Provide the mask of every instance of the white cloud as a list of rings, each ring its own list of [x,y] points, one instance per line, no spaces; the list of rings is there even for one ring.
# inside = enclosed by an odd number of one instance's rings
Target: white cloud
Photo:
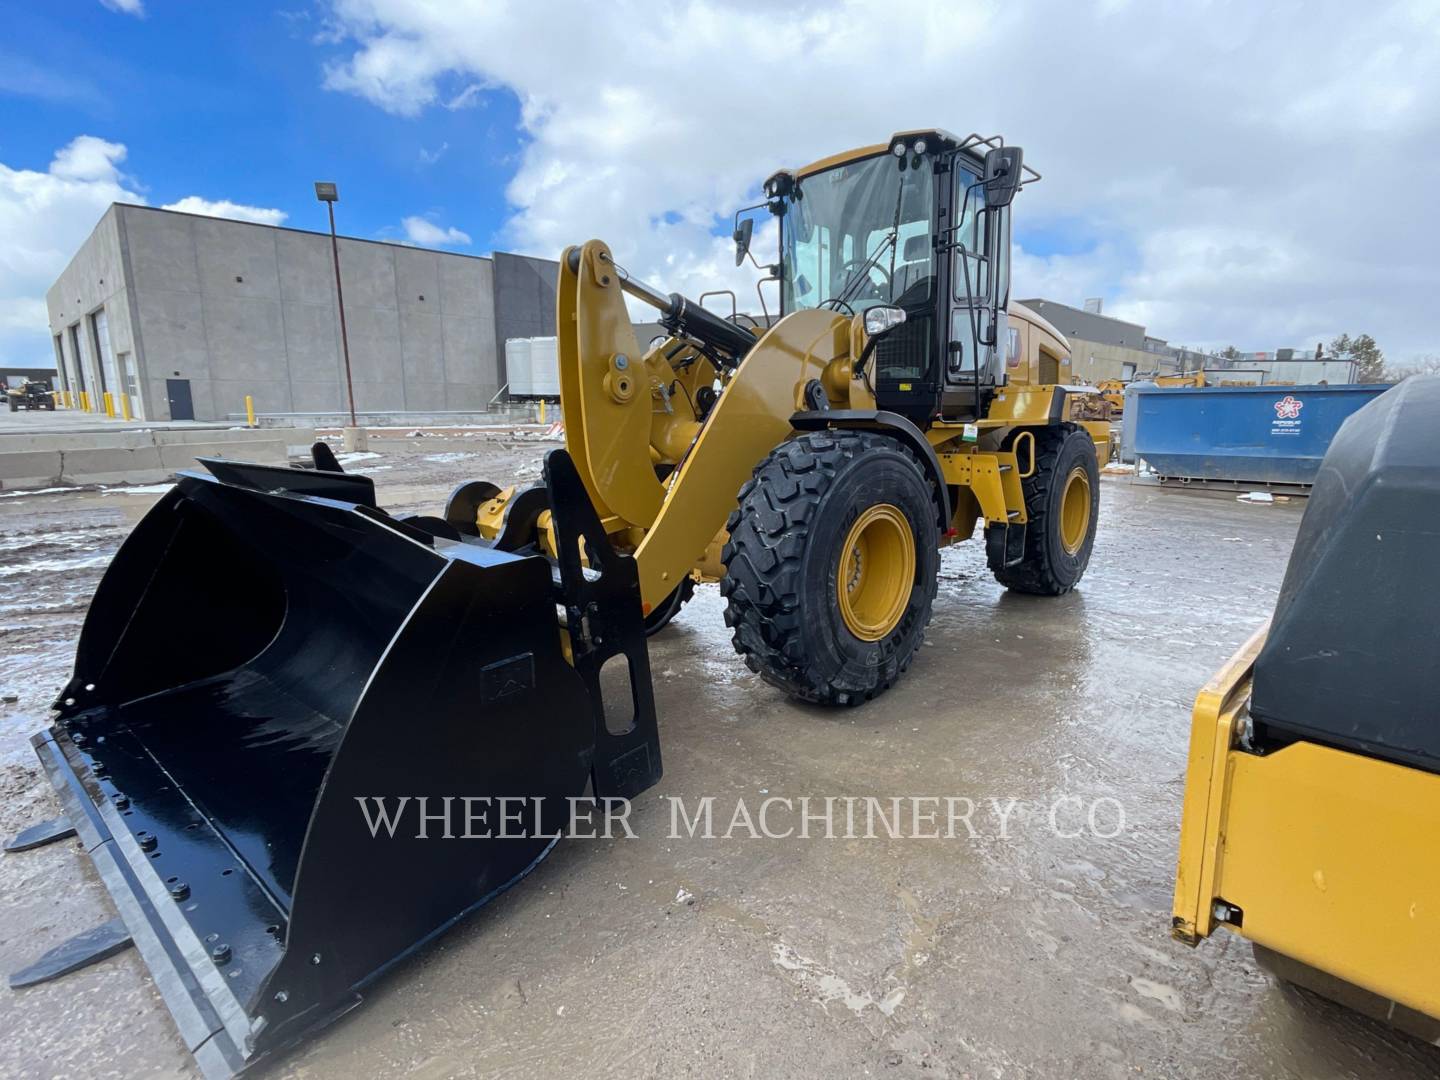
[[[145,203],[119,168],[126,156],[125,146],[83,134],[58,151],[45,172],[0,166],[0,284],[0,355],[7,363],[43,366],[54,364],[44,294],[112,202]]]
[[[454,227],[444,228],[422,216],[408,216],[401,220],[407,242],[415,245],[432,247],[443,246],[469,245],[472,241],[469,235]]]
[[[128,155],[126,146],[89,135],[79,135],[56,152],[46,171],[13,168],[0,163],[0,314],[0,359],[7,363],[43,366],[54,363],[44,296],[113,202],[146,204],[138,183],[120,170]],[[285,212],[189,195],[164,207],[168,209],[275,225],[285,221]]]
[[[163,209],[220,218],[226,218],[266,225],[278,226],[287,219],[288,214],[278,209],[266,208],[234,203],[228,200],[209,200],[199,196],[188,195],[175,202],[163,205]]]
[[[484,87],[477,83],[471,83],[444,103],[446,108],[453,111],[473,107],[484,103],[482,95]]]
[[[422,146],[419,151],[419,160],[421,164],[426,166],[434,164],[440,160],[448,150],[449,146],[448,142],[442,142],[438,148],[432,151]]]
[[[1431,316],[1440,275],[1430,248],[1440,224],[1440,7],[1402,0],[1364,6],[1331,0],[1295,7],[1238,3],[1053,5],[1034,0],[951,2],[900,0],[755,5],[744,0],[692,0],[658,10],[640,0],[563,7],[475,0],[419,5],[403,0],[333,0],[333,23],[348,54],[327,68],[326,84],[405,117],[454,102],[476,84],[517,96],[525,148],[506,193],[513,209],[502,242],[517,249],[552,256],[569,243],[600,235],[634,273],[693,294],[721,282],[751,297],[755,273],[736,274],[714,233],[772,170],[886,138],[893,130],[933,124],[959,132],[1002,130],[1046,176],[1016,202],[1020,232],[1041,252],[1048,232],[1087,233],[1095,249],[1083,255],[1017,255],[1016,289],[1071,302],[1104,294],[1107,312],[1145,320],[1151,332],[1178,342],[1262,348],[1308,344],[1343,330],[1372,332],[1395,358],[1440,350],[1440,326]]]
[[[143,0],[99,0],[105,8],[115,12],[140,17],[145,15]]]

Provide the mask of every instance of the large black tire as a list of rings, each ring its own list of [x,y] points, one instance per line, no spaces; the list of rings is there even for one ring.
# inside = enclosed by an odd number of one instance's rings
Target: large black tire
[[[733,644],[750,668],[768,682],[805,701],[835,705],[858,705],[890,687],[909,666],[928,624],[937,587],[938,526],[931,486],[916,456],[897,441],[870,431],[826,431],[807,433],[780,445],[759,465],[739,493],[739,504],[727,523],[730,538],[721,555],[727,569],[720,588],[727,601],[725,621],[733,630]],[[900,518],[909,523],[914,550],[914,575],[894,626],[875,640],[865,640],[853,633],[839,609],[840,559],[861,516],[876,507],[885,507],[898,536]],[[906,585],[902,577],[894,595],[898,603]]]
[[[694,595],[695,579],[687,574],[681,582],[661,604],[644,617],[644,632],[647,637],[652,636],[667,626],[681,609]]]
[[[1067,593],[1081,580],[1090,559],[1098,520],[1099,492],[1099,473],[1094,441],[1086,430],[1070,423],[1034,431],[1036,464],[1033,474],[1022,482],[1028,519],[1023,560],[1012,566],[999,565],[994,551],[989,563],[996,580],[1014,592],[1053,596]],[[1063,507],[1069,485],[1083,480],[1088,498],[1088,515],[1082,532],[1067,546],[1065,540]]]

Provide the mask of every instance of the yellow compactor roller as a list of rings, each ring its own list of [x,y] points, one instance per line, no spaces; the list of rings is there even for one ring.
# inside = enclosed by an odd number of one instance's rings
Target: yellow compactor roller
[[[1348,418],[1328,450],[1313,488],[1272,618],[1201,691],[1194,706],[1172,924],[1174,936],[1193,946],[1220,929],[1251,940],[1263,968],[1434,1042],[1440,1037],[1440,864],[1431,858],[1440,828],[1440,713],[1436,690],[1436,643],[1440,638],[1436,545],[1440,532],[1440,377],[1410,378]]]
[[[95,594],[53,726],[33,740],[68,818],[24,843],[78,830],[124,920],[43,960],[20,981],[37,981],[134,939],[196,1060],[215,1077],[242,1070],[350,1008],[380,971],[524,875],[551,849],[576,797],[631,797],[659,781],[662,763],[644,638],[674,616],[701,576],[720,579],[737,650],[768,681],[806,700],[854,705],[889,687],[909,665],[930,618],[940,546],[983,532],[990,568],[1009,589],[1053,596],[1075,587],[1089,561],[1099,507],[1096,449],[1109,425],[1080,422],[1065,341],[1045,321],[1009,302],[1011,203],[1032,170],[999,139],[915,130],[766,180],[764,201],[736,218],[737,259],[747,257],[756,214],[778,221],[779,320],[750,327],[632,280],[598,239],[564,251],[556,316],[566,447],[547,455],[542,484],[523,489],[475,480],[458,487],[439,516],[387,514],[367,477],[345,474],[322,445],[308,470],[209,461],[158,502],[121,548]],[[642,349],[633,331],[626,296],[655,306],[668,337]],[[612,663],[629,671],[628,695],[604,701],[600,673]]]

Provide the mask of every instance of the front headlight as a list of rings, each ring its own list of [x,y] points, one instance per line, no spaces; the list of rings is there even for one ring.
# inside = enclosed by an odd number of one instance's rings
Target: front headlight
[[[866,333],[869,337],[873,338],[883,334],[902,324],[906,319],[906,314],[903,308],[889,306],[876,306],[868,309],[864,316],[864,325]]]

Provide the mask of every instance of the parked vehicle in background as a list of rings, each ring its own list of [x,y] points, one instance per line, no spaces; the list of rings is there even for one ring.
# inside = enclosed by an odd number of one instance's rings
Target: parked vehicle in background
[[[6,393],[9,411],[32,410],[42,409],[51,411],[55,410],[55,393],[48,382],[26,379],[17,387],[8,387]]]

